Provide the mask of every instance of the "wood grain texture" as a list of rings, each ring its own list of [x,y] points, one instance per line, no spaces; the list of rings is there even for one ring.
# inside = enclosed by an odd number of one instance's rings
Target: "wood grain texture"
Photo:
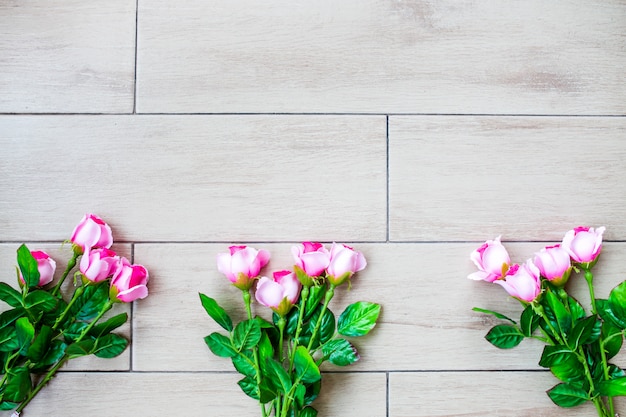
[[[504,240],[561,240],[563,232],[579,224],[607,227],[606,240],[624,240],[626,235],[626,166],[621,161],[626,160],[626,147],[623,140],[626,133],[626,118],[565,118],[475,117],[444,118],[436,117],[391,117],[389,123],[390,239],[400,241],[485,240],[485,234],[494,237],[501,234]]]
[[[63,0],[52,2],[42,2],[35,0],[9,0],[0,2],[0,112],[11,113],[56,113],[60,112],[93,113],[132,112],[134,104],[135,25],[135,0],[109,0],[105,2],[73,0]]]
[[[509,372],[427,373],[392,373],[389,380],[390,402],[389,417],[558,417],[589,417],[597,414],[593,406],[589,404],[567,409],[555,407],[544,391],[554,386],[553,377],[547,372]],[[626,403],[620,397],[616,402],[618,413],[623,414],[626,410]]]
[[[537,0],[525,2],[389,0],[309,1],[295,3],[282,0],[265,1],[262,8],[253,0],[239,2],[190,0],[175,3],[165,0],[139,1],[137,112],[321,112],[527,114],[622,114],[626,112],[624,73],[626,50],[623,35],[626,31],[626,5],[621,1],[559,1],[547,3]]]
[[[181,415],[186,417],[225,416],[259,417],[260,411],[255,401],[245,396],[237,385],[238,375],[218,373],[62,373],[50,383],[25,410],[24,415],[33,416],[68,417],[89,416],[93,417],[130,416],[144,417]],[[342,416],[385,417],[385,396],[386,374],[356,374],[324,374],[322,390],[319,399],[313,403],[322,416]],[[344,389],[346,385],[351,386],[349,390]],[[78,399],[89,398],[87,402]],[[0,413],[4,416],[10,413]]]
[[[386,235],[386,124],[384,116],[222,116],[212,117],[190,116],[61,116],[51,117],[4,116],[0,120],[0,240],[63,240],[85,212],[96,212],[118,230],[117,241],[169,241],[292,240],[306,239],[327,240],[384,240]]]

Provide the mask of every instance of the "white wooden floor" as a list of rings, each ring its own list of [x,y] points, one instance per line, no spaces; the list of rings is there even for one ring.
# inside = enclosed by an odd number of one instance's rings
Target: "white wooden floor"
[[[363,359],[350,369],[325,368],[323,393],[316,404],[321,416],[397,417],[454,416],[496,417],[591,416],[594,408],[557,409],[543,392],[558,382],[537,365],[542,345],[526,341],[517,350],[499,351],[482,339],[494,321],[471,311],[473,305],[518,315],[519,307],[498,287],[465,279],[473,269],[468,254],[483,241],[501,234],[518,262],[577,225],[607,226],[605,251],[597,270],[598,294],[605,294],[626,276],[626,66],[626,0],[487,1],[427,0],[234,0],[0,0],[0,275],[13,283],[15,251],[22,241],[66,259],[69,251],[60,247],[85,212],[97,213],[112,225],[119,250],[150,268],[150,297],[128,307],[133,320],[125,329],[132,347],[116,360],[87,360],[69,365],[25,411],[28,416],[258,416],[258,407],[235,386],[238,378],[227,361],[211,355],[201,338],[217,329],[200,306],[197,293],[204,291],[234,308],[240,294],[216,271],[215,255],[236,241],[272,251],[271,270],[290,266],[290,245],[305,240],[349,242],[365,253],[370,265],[354,282],[352,291],[333,300],[335,310],[359,298],[383,303],[381,323],[369,337],[358,341]],[[618,406],[626,416],[626,400]]]

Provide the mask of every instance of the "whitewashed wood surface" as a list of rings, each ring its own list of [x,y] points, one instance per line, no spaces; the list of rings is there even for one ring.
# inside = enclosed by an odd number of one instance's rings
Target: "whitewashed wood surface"
[[[270,1],[57,0],[0,1],[0,280],[14,284],[15,251],[22,241],[66,260],[70,249],[61,245],[85,212],[96,212],[112,225],[119,250],[150,269],[150,297],[125,307],[133,319],[122,330],[132,341],[130,348],[115,360],[82,360],[67,366],[25,411],[24,416],[257,416],[259,408],[238,389],[229,361],[212,356],[201,338],[217,329],[199,305],[198,291],[219,298],[228,309],[242,315],[239,293],[216,271],[215,256],[233,242],[267,248],[274,254],[268,270],[290,266],[289,246],[304,240],[348,242],[365,253],[369,267],[354,280],[351,293],[340,292],[330,307],[338,312],[351,301],[365,299],[383,304],[381,321],[372,334],[356,342],[362,357],[352,368],[324,367],[324,391],[316,404],[321,416],[420,417],[474,416],[479,417],[592,416],[593,407],[559,410],[544,393],[558,381],[537,365],[542,345],[525,341],[516,350],[498,351],[482,338],[496,321],[471,311],[474,305],[518,315],[519,305],[494,286],[465,279],[473,269],[468,254],[483,241],[502,234],[515,260],[522,261],[575,225],[607,226],[605,249],[597,269],[598,293],[605,295],[626,276],[626,48],[626,1],[433,1],[422,0]],[[574,281],[572,290],[586,304],[585,287]],[[626,416],[626,400],[617,407]],[[615,360],[626,367],[626,354]]]

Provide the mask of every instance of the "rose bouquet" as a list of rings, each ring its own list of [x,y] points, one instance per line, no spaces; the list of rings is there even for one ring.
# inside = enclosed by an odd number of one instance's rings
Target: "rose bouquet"
[[[215,332],[206,337],[205,341],[212,353],[220,357],[230,358],[235,368],[244,377],[238,383],[243,392],[259,402],[262,416],[289,417],[315,417],[318,413],[311,405],[320,392],[322,375],[319,367],[327,361],[334,365],[343,366],[357,362],[359,355],[352,342],[343,337],[358,337],[368,334],[375,325],[381,308],[378,304],[360,301],[349,305],[337,319],[329,308],[329,304],[339,286],[345,283],[349,285],[355,273],[365,268],[366,260],[362,254],[345,245],[333,243],[330,251],[319,243],[306,242],[292,248],[294,263],[293,269],[274,272],[272,277],[259,277],[261,269],[268,263],[270,255],[267,251],[244,246],[230,246],[230,253],[220,253],[217,258],[218,269],[242,292],[247,319],[234,325],[229,315],[214,299],[200,293],[201,302],[206,311],[229,335]],[[256,283],[254,295],[258,303],[273,310],[271,321],[252,315],[251,292]]]
[[[111,228],[97,216],[88,213],[77,226],[70,239],[73,253],[61,278],[53,284],[56,262],[43,251],[31,251],[23,244],[17,251],[17,279],[20,290],[0,281],[0,297],[10,308],[0,314],[0,359],[2,366],[0,373],[0,410],[14,410],[13,417],[17,416],[65,363],[70,359],[92,354],[101,358],[111,358],[120,355],[128,345],[128,341],[122,336],[112,332],[127,321],[127,313],[122,313],[103,321],[102,317],[117,303],[128,302],[147,296],[148,272],[142,265],[134,265],[110,249],[113,242]],[[66,302],[61,286],[77,264],[79,269],[74,274],[73,293]]]
[[[498,238],[486,242],[469,256],[479,270],[469,275],[470,279],[487,281],[501,286],[513,297],[520,301],[523,308],[519,322],[497,312],[476,308],[475,311],[493,315],[509,323],[494,326],[485,337],[490,343],[499,348],[506,349],[515,347],[525,338],[532,338],[546,343],[538,365],[549,369],[561,382],[549,389],[546,393],[556,405],[563,407],[573,407],[588,401],[593,403],[600,417],[616,417],[613,397],[626,395],[626,374],[623,369],[609,362],[621,349],[626,328],[626,280],[614,288],[606,299],[595,298],[592,269],[597,262],[602,249],[602,236],[605,228],[578,227],[567,232],[560,244],[543,248],[523,264],[512,264],[508,252]],[[589,315],[580,303],[568,294],[565,287],[572,273],[581,274],[586,281],[590,297],[591,311]]]

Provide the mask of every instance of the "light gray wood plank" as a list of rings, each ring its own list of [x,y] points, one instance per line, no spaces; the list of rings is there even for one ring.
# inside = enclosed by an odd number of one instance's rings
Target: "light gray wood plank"
[[[95,116],[6,116],[0,119],[0,240],[63,240],[85,212],[96,212],[113,226],[120,241],[188,241],[328,239],[359,240],[384,240],[386,235],[386,122],[383,116]]]
[[[623,140],[626,133],[626,118],[562,118],[466,117],[452,118],[430,117],[390,117],[390,152],[390,239],[398,241],[441,241],[486,240],[485,235],[494,237],[501,234],[503,240],[560,240],[566,230],[579,225],[607,226],[606,239],[623,240],[626,236],[626,165],[626,147]]]
[[[354,246],[365,254],[369,266],[353,279],[352,290],[338,289],[330,307],[337,316],[348,304],[360,300],[380,303],[383,307],[379,323],[368,336],[352,340],[362,356],[360,361],[347,368],[326,367],[334,371],[506,370],[541,369],[537,365],[544,345],[535,340],[524,340],[515,350],[499,350],[483,339],[491,327],[502,322],[492,317],[471,311],[474,306],[497,311],[517,319],[523,308],[498,285],[472,281],[465,277],[476,270],[468,257],[477,244],[359,244]],[[202,339],[214,331],[224,332],[202,309],[197,293],[201,292],[217,300],[237,322],[245,316],[240,290],[235,289],[216,269],[215,260],[217,253],[227,251],[226,245],[182,244],[138,244],[134,254],[152,271],[157,271],[151,282],[149,297],[138,302],[134,311],[133,369],[139,371],[232,371],[231,361],[213,356]],[[624,244],[606,243],[601,261],[596,267],[596,296],[606,298],[610,290],[624,279],[621,266],[624,262]],[[272,258],[264,273],[291,267],[290,245],[282,244],[253,245],[270,250]],[[523,262],[541,248],[543,243],[507,244],[514,262]],[[584,278],[577,276],[571,279],[571,291],[588,310],[589,299]],[[255,303],[253,307],[254,313],[269,318],[269,310]],[[626,359],[622,353],[614,362],[623,365]],[[185,346],[185,355],[178,354],[179,346]]]
[[[130,347],[117,357],[109,359],[99,358],[93,355],[72,359],[63,366],[62,370],[89,370],[112,371],[125,371],[130,369]],[[62,275],[72,254],[71,244],[26,242],[27,247],[32,251],[40,250],[45,252],[54,259],[57,265],[54,282],[58,281]],[[0,273],[0,280],[18,289],[15,266],[17,266],[16,253],[19,244],[0,243],[0,265],[2,269]],[[130,305],[121,303],[115,305],[104,317],[104,319],[125,312],[129,315],[129,321],[115,331],[130,340],[131,336],[130,317]],[[62,287],[62,291],[65,295],[65,300],[68,301],[73,293],[73,274],[79,270],[77,266],[68,276]],[[115,244],[111,248],[118,254],[131,260],[131,247],[127,244]],[[10,308],[4,302],[0,302],[0,312]]]
[[[572,408],[560,408],[553,404],[545,392],[555,384],[551,375],[547,372],[538,372],[432,373],[391,373],[389,380],[389,417],[451,417],[455,416],[474,417],[586,417],[598,414],[591,403]],[[622,415],[626,410],[626,404],[621,397],[616,400],[617,409]]]
[[[44,3],[33,0],[8,0],[0,3],[0,104],[0,112],[52,113],[63,112],[96,113],[133,112],[134,101],[135,25],[136,13],[134,0],[114,0],[102,2],[93,1],[65,0]]]
[[[257,417],[262,414],[256,401],[246,396],[235,383],[240,379],[238,374],[192,373],[60,373],[36,398],[24,411],[24,416],[35,416],[40,415],[74,417],[83,416],[103,417],[127,415],[153,417],[183,415],[188,417],[201,416],[228,416]],[[348,416],[385,417],[386,375],[379,374],[324,374],[321,394],[313,404],[321,416]],[[8,417],[10,413],[0,413]],[[350,390],[344,389],[349,384]]]
[[[262,9],[255,1],[215,1],[189,0],[173,4],[165,0],[139,2],[137,112],[324,112],[526,114],[623,114],[626,110],[624,72],[626,57],[623,34],[626,30],[626,7],[622,1],[559,1],[547,3],[537,0],[524,2],[508,1],[427,1],[367,0],[299,2],[276,0],[264,2]]]

